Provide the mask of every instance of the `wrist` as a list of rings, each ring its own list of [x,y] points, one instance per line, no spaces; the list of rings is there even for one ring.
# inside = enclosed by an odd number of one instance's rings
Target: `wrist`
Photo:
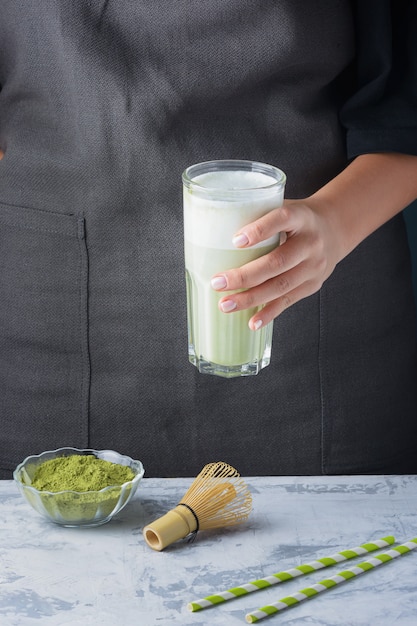
[[[341,260],[374,231],[411,203],[417,196],[417,156],[389,153],[363,155],[358,157],[341,173],[306,199],[306,203],[325,220],[332,232]]]

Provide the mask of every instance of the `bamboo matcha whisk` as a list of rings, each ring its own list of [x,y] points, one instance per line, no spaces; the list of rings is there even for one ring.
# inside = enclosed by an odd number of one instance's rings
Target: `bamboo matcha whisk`
[[[146,542],[153,549],[159,551],[176,541],[200,530],[219,528],[238,524],[246,520],[251,510],[252,504],[251,495],[245,483],[236,469],[224,462],[206,464],[176,507],[143,529],[143,534]]]

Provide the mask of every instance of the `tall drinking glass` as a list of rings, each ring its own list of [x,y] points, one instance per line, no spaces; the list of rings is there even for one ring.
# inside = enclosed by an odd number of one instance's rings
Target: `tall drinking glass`
[[[211,288],[210,281],[214,274],[241,266],[269,252],[279,244],[279,234],[268,240],[249,248],[237,249],[232,242],[233,235],[245,225],[264,215],[271,210],[282,205],[286,178],[282,171],[270,165],[251,161],[226,160],[201,163],[190,166],[183,172],[184,226],[189,352],[189,360],[200,372],[229,378],[256,374],[270,363],[273,322],[253,332],[247,324],[259,307],[226,314],[219,310],[218,303],[226,292],[218,293]]]

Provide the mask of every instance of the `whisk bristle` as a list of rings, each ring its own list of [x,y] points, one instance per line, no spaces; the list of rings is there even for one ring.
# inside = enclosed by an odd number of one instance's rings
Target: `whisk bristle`
[[[198,517],[200,529],[210,529],[238,524],[246,520],[252,508],[252,497],[244,481],[235,468],[224,462],[214,462],[206,465],[201,471],[185,494],[180,502],[189,505]]]

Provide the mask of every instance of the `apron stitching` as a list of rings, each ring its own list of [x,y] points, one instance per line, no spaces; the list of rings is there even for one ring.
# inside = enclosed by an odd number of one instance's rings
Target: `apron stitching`
[[[86,440],[86,445],[90,446],[89,417],[90,389],[91,379],[91,372],[89,346],[88,319],[88,258],[85,235],[85,221],[83,216],[80,216],[77,221],[78,229],[78,241],[80,256],[80,268],[79,272],[80,280],[79,294],[80,310],[80,333],[81,355],[81,418],[82,422],[81,431],[81,438]]]

